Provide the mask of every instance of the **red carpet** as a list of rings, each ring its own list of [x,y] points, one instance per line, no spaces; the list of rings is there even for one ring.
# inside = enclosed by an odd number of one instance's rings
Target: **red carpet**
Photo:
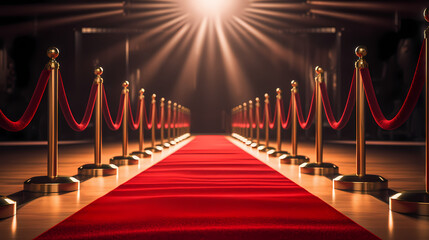
[[[224,136],[199,136],[184,147],[161,162],[140,174],[92,203],[41,235],[36,239],[212,239],[216,240],[231,239],[312,239],[380,239],[302,188],[231,143]]]

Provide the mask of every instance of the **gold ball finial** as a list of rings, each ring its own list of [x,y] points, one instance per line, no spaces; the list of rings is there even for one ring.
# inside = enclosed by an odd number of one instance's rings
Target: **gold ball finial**
[[[246,102],[244,102],[243,105],[245,108],[247,106]]]
[[[298,87],[298,83],[294,80],[291,81],[291,86],[294,88]]]
[[[170,105],[171,105],[172,101],[170,99],[167,103]]]
[[[429,22],[429,12],[428,8],[425,8],[425,10],[423,12],[424,19],[428,22]]]
[[[176,102],[172,105],[175,107],[177,107],[177,103]]]
[[[142,87],[139,91],[139,92],[142,96],[145,92],[145,89],[143,88]]]
[[[366,56],[367,54],[367,49],[366,47],[361,45],[361,46],[356,47],[355,52],[355,53],[357,57],[362,58]]]
[[[103,74],[103,68],[101,67],[99,67],[95,69],[94,72],[95,75],[100,76]]]
[[[277,94],[281,94],[282,92],[280,88],[277,88],[276,91]]]
[[[161,99],[161,102],[164,102],[165,100],[165,98],[163,96]]]
[[[265,93],[264,95],[265,99],[268,99],[269,97],[268,93]]]
[[[317,74],[323,74],[324,72],[323,68],[319,67],[321,66],[316,66],[315,71]]]
[[[253,104],[253,101],[251,100],[249,100],[249,104]]]
[[[123,89],[124,88],[127,88],[129,86],[129,82],[128,81],[124,81],[122,84]]]
[[[153,94],[152,97],[152,99],[155,99],[156,98],[156,94]]]
[[[258,104],[260,101],[259,97],[256,97],[255,100]]]
[[[59,55],[59,49],[55,47],[50,47],[47,51],[47,56],[51,59],[56,59]]]

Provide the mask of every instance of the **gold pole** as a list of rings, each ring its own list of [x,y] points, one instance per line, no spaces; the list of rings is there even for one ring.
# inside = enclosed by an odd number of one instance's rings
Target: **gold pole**
[[[166,103],[168,104],[167,108],[168,112],[167,121],[168,127],[167,134],[168,142],[171,143],[171,104],[172,102],[170,100]]]
[[[96,76],[93,83],[97,85],[97,92],[95,106],[95,131],[94,154],[94,164],[87,164],[83,165],[78,168],[78,174],[83,176],[87,176],[96,177],[101,176],[116,175],[118,170],[118,166],[111,164],[102,164],[102,112],[103,90],[103,79],[101,76],[103,72],[103,67],[99,67],[95,69],[94,73]]]
[[[243,106],[241,105],[239,105],[240,122],[240,136],[244,137],[243,130],[244,119],[243,110]]]
[[[140,111],[139,128],[139,151],[142,152],[143,152],[144,148],[144,111],[144,98],[145,89],[141,88],[139,92],[139,99],[141,103],[139,111]]]
[[[95,70],[96,79],[95,77],[94,83],[97,84],[97,95],[95,109],[95,148],[94,150],[95,164],[98,168],[102,165],[101,161],[102,151],[102,111],[103,89],[103,80],[101,77],[102,72],[103,74],[103,69],[100,67]]]
[[[58,49],[51,48],[53,49],[48,50],[48,57],[52,59],[49,62],[47,67],[51,71],[50,78],[48,84],[48,113],[49,111],[48,128],[48,172],[47,176],[52,180],[58,176],[58,76],[59,64],[56,60],[59,54]]]
[[[298,91],[298,83],[295,81],[291,81],[292,88],[291,91],[292,96],[291,101],[291,138],[292,156],[297,156],[297,150],[298,146],[297,139],[297,124],[296,105],[295,98],[296,94]]]
[[[323,129],[322,120],[323,122],[322,115],[322,105],[321,90],[319,85],[324,81],[324,71],[321,67],[317,66],[315,69],[316,74],[315,81],[316,94],[315,99],[316,112],[315,117],[315,141],[316,163],[304,163],[300,165],[300,173],[310,174],[315,175],[333,175],[338,174],[338,166],[331,163],[327,163],[323,162],[323,139],[322,135]]]
[[[369,66],[364,58],[367,54],[367,49],[363,46],[359,46],[355,49],[355,53],[359,58],[355,63],[356,87],[356,174],[350,175],[343,175],[336,177],[333,181],[335,189],[349,190],[365,192],[370,191],[375,191],[387,189],[388,185],[388,181],[382,177],[377,175],[366,175],[365,130],[365,95],[363,81],[361,74],[361,70]]]
[[[316,143],[316,161],[319,165],[323,163],[323,139],[322,135],[323,131],[322,126],[323,128],[322,121],[323,121],[322,116],[322,108],[321,93],[320,89],[319,84],[323,82],[323,78],[324,70],[320,67],[316,67],[316,73],[317,75],[315,79],[316,93],[316,120],[315,118],[316,126],[316,137],[315,135]]]
[[[248,136],[248,132],[247,123],[248,125],[247,116],[247,103],[243,103],[243,114],[244,118],[243,116],[244,124],[244,136],[247,140]]]
[[[255,108],[256,126],[256,140],[257,146],[254,147],[256,147],[260,145],[260,100],[257,96],[255,99]]]
[[[151,119],[152,123],[151,134],[151,144],[152,148],[155,148],[155,138],[156,120],[155,116],[156,112],[156,94],[153,94],[152,97],[152,106]]]
[[[429,129],[429,99],[428,95],[429,91],[429,39],[429,26],[424,32],[425,54],[426,65],[425,66],[425,100],[426,108],[425,121],[426,119],[425,128],[426,133],[425,148],[425,190],[421,191],[409,191],[398,193],[392,196],[389,200],[390,209],[394,211],[408,214],[429,215],[429,155],[428,151],[429,147],[428,143]],[[427,7],[422,14],[427,22],[429,22],[429,11]]]
[[[250,140],[250,144],[254,143],[253,142],[253,126],[252,128],[254,120],[253,117],[253,104],[252,100],[249,100],[249,114],[250,130],[250,137],[249,135]]]
[[[47,50],[47,55],[50,59],[46,67],[51,72],[48,84],[48,115],[48,147],[47,176],[39,176],[28,179],[24,182],[24,191],[49,193],[56,192],[65,192],[79,190],[80,186],[80,181],[73,177],[58,176],[58,89],[59,63],[55,60],[59,55],[59,49],[52,47]]]
[[[161,98],[160,105],[160,110],[161,108],[160,115],[161,128],[160,130],[161,146],[164,142],[164,126],[165,128],[164,123],[164,106],[165,98]]]
[[[291,92],[291,108],[290,112],[291,116],[290,115],[291,125],[291,142],[292,154],[285,154],[279,157],[282,164],[290,164],[299,165],[301,164],[309,161],[309,158],[307,156],[299,155],[298,154],[297,150],[298,146],[297,135],[297,129],[298,125],[296,111],[295,95],[297,94],[298,90],[298,83],[292,79],[291,84],[292,87]]]
[[[265,148],[268,148],[269,146],[269,110],[268,112],[269,97],[268,93],[265,93],[264,98],[265,96],[265,111],[264,113],[266,117],[265,132]]]
[[[367,51],[365,47],[360,46],[356,48],[356,55],[360,58],[355,62],[356,80],[356,176],[362,177],[366,175],[366,170],[365,135],[365,94],[362,79],[360,74],[360,70],[368,67],[366,60],[362,58],[367,55]]]
[[[127,156],[128,154],[128,100],[129,88],[128,90],[129,83],[128,81],[124,81],[122,85],[123,89],[121,93],[125,95],[124,99],[123,116],[122,126],[123,134],[122,153],[123,156]]]
[[[173,122],[173,139],[176,140],[177,136],[177,125],[176,127],[177,119],[177,103],[175,103],[177,102],[173,103],[173,113],[174,117]]]
[[[282,97],[281,94],[281,89],[279,88],[276,89],[277,94],[276,99],[277,103],[276,101],[277,121],[277,151],[281,151],[281,109],[280,102]]]

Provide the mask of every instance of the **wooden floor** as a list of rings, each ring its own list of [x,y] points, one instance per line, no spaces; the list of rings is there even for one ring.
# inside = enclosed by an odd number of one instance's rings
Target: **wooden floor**
[[[382,145],[368,146],[367,151],[367,163],[368,173],[381,175],[389,180],[389,190],[378,194],[364,194],[333,190],[332,185],[332,180],[326,177],[305,175],[299,175],[298,166],[280,164],[277,158],[268,158],[266,154],[251,149],[234,139],[228,138],[234,143],[320,198],[355,221],[383,239],[429,239],[429,218],[403,215],[389,211],[387,202],[388,196],[398,191],[424,188],[424,148],[420,146],[386,146]],[[22,183],[28,178],[33,176],[46,175],[46,146],[0,146],[0,161],[3,165],[0,169],[0,195],[8,195],[19,201],[19,208],[15,217],[0,220],[0,239],[31,239],[45,231],[88,204],[144,170],[155,164],[185,144],[188,140],[177,146],[156,155],[152,158],[143,160],[140,165],[120,167],[118,176],[101,177],[86,179],[82,179],[81,190],[75,192],[45,196],[22,192]],[[77,168],[81,165],[93,162],[93,148],[91,144],[81,144],[73,144],[61,145],[59,149],[60,165],[60,175],[72,176],[77,174]],[[353,174],[355,170],[355,150],[354,145],[341,143],[327,143],[324,149],[324,160],[338,165],[342,174]],[[120,143],[103,145],[103,160],[106,164],[109,158],[116,155],[120,155],[121,149]],[[299,153],[314,159],[314,147],[312,143],[302,143],[299,147]],[[136,150],[137,144],[132,142],[129,150]],[[286,143],[282,146],[287,150],[290,144]]]

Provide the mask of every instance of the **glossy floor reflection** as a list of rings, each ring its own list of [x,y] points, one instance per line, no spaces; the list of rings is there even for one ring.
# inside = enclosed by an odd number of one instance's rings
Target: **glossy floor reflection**
[[[389,189],[384,191],[365,194],[332,189],[332,177],[316,176],[299,173],[299,166],[281,164],[278,158],[268,157],[266,153],[260,152],[245,145],[235,139],[229,138],[232,142],[293,181],[320,198],[356,222],[383,239],[429,239],[429,217],[423,216],[412,216],[396,213],[389,210],[388,201],[389,196],[404,190],[423,190],[425,169],[424,154],[424,148],[421,144],[416,146],[404,145],[398,145],[392,146],[387,143],[367,146],[367,174],[375,174],[383,176],[389,180]],[[324,144],[324,161],[338,165],[340,174],[355,174],[355,145],[346,142]],[[310,162],[314,161],[315,157],[314,143],[300,143],[298,153],[310,157]],[[290,147],[289,143],[284,143],[282,147],[285,151]],[[272,146],[276,146],[273,141]]]

